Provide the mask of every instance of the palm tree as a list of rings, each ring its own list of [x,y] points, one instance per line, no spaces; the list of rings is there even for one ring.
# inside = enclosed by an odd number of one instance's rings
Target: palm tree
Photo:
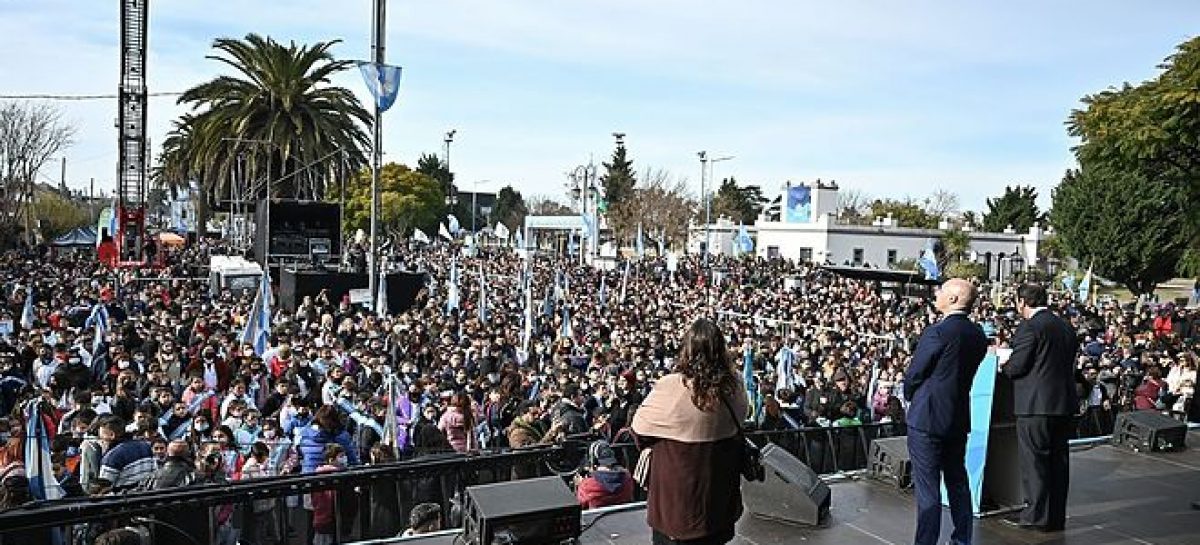
[[[339,41],[319,42],[311,46],[285,45],[254,33],[241,40],[223,38],[215,40],[213,47],[223,54],[207,56],[235,69],[237,76],[222,75],[185,91],[178,102],[192,106],[192,112],[180,118],[165,141],[155,173],[157,182],[178,189],[192,181],[197,181],[205,204],[231,197],[235,179],[252,182],[237,192],[254,200],[266,196],[323,199],[329,186],[344,172],[354,172],[366,164],[365,152],[370,142],[365,129],[370,126],[371,116],[348,89],[331,85],[330,76],[351,67],[351,61],[333,59],[329,49]]]

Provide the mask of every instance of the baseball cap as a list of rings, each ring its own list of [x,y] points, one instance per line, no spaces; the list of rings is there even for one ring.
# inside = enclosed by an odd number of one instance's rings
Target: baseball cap
[[[613,450],[607,441],[603,440],[596,440],[589,447],[589,456],[593,465],[604,466],[612,466],[617,465],[618,461]]]

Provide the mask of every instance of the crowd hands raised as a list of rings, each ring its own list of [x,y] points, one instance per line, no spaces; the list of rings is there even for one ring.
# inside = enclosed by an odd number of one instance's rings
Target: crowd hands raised
[[[12,253],[0,256],[5,302],[0,349],[0,510],[30,500],[22,485],[27,402],[42,404],[57,478],[69,495],[98,495],[340,469],[438,453],[526,447],[582,437],[620,444],[632,442],[628,424],[655,380],[672,370],[681,334],[699,317],[720,322],[739,363],[753,362],[754,427],[767,430],[904,421],[903,372],[922,329],[938,319],[929,299],[888,293],[876,283],[843,278],[813,265],[761,259],[713,259],[721,275],[707,274],[698,259],[684,257],[669,271],[666,260],[636,260],[606,272],[578,266],[574,260],[540,256],[528,263],[509,249],[483,249],[473,258],[448,245],[392,249],[392,266],[427,271],[431,279],[410,310],[384,318],[323,293],[303,300],[294,313],[274,307],[268,347],[261,353],[239,339],[252,308],[253,293],[210,297],[202,267],[221,248],[214,244],[169,255],[166,270],[108,270],[89,258],[53,258]],[[1079,330],[1080,435],[1106,433],[1118,409],[1173,410],[1194,419],[1195,343],[1200,322],[1197,311],[1153,306],[1081,305],[1062,293],[1050,304]],[[578,478],[581,502],[592,507],[626,498],[628,483],[603,443],[589,448],[592,484]],[[1008,289],[984,290],[972,314],[999,347],[1005,346],[1018,321]],[[229,510],[217,510],[216,523],[247,542],[265,542],[271,531]],[[317,493],[304,499],[317,535],[328,530],[328,503]],[[384,444],[389,411],[397,411],[395,448]],[[21,324],[29,289],[33,294],[33,324]],[[101,306],[107,314],[107,331],[95,327],[93,316]],[[452,267],[459,273],[456,291],[447,285]],[[479,271],[487,281],[481,314]],[[404,528],[380,528],[377,535],[394,535]]]

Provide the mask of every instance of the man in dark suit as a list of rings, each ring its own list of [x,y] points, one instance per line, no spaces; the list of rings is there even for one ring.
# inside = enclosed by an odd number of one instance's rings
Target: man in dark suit
[[[1017,293],[1017,310],[1024,317],[1011,342],[1012,354],[1001,371],[1013,380],[1014,413],[1017,421],[1018,459],[1022,475],[1022,486],[1028,505],[1019,516],[1008,519],[1009,524],[1051,532],[1064,529],[1069,481],[1069,442],[1072,426],[1072,417],[1078,406],[1074,370],[1074,364],[1079,345],[1076,333],[1066,321],[1046,309],[1048,303],[1047,292],[1043,286],[1028,284],[1020,287]]]
[[[951,279],[939,287],[934,306],[944,315],[941,321],[925,329],[905,374],[904,395],[911,401],[907,414],[907,442],[912,465],[912,475],[917,503],[917,525],[914,543],[918,545],[933,545],[938,542],[942,515],[939,485],[944,477],[954,530],[950,538],[955,545],[971,544],[973,525],[973,514],[965,463],[966,443],[971,421],[969,392],[976,372],[987,351],[987,339],[981,328],[969,319],[968,314],[976,298],[976,288],[964,279]]]

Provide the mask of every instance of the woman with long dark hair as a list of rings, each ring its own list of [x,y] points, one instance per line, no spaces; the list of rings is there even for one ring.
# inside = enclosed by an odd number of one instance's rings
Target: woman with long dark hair
[[[738,419],[744,419],[748,411],[747,395],[734,367],[725,339],[718,326],[709,320],[700,319],[686,332],[674,371],[660,379],[634,415],[632,429],[641,448],[651,448],[648,477],[642,481],[648,489],[648,522],[652,529],[653,544],[725,544],[734,537],[735,524],[742,514],[740,486],[743,446],[738,436]]]
[[[456,452],[467,452],[477,448],[474,435],[475,419],[473,401],[467,394],[459,392],[451,398],[450,405],[439,421],[438,427],[446,436],[450,444]]]

